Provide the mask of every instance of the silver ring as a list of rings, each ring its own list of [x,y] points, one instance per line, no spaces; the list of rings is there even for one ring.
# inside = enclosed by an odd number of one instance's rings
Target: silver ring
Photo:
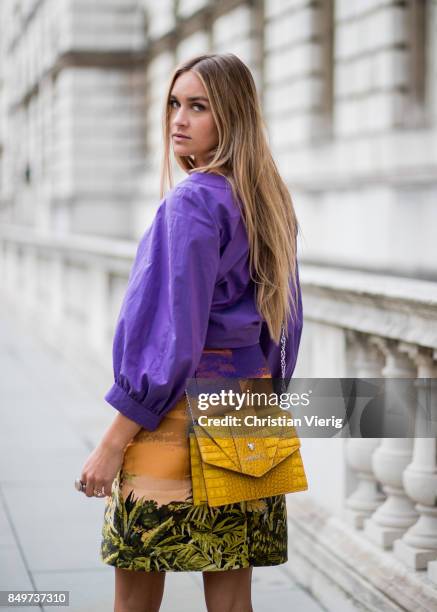
[[[83,483],[78,477],[75,481],[75,487],[79,492],[83,492],[86,488],[86,483]]]

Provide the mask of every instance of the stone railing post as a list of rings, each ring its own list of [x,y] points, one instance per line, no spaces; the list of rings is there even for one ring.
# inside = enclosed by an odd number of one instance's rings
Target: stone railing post
[[[417,427],[414,442],[413,458],[411,462],[406,468],[403,475],[403,482],[406,493],[413,501],[417,502],[415,507],[419,514],[418,520],[406,531],[402,537],[394,542],[394,555],[410,567],[417,570],[426,569],[428,562],[437,559],[437,438],[425,437],[420,437],[421,431]],[[416,348],[414,355],[418,368],[418,406],[424,409],[431,408],[431,416],[436,420],[437,408],[437,401],[435,394],[429,393],[429,386],[425,379],[432,379],[437,377],[437,367],[430,350]],[[418,413],[417,426],[421,424]]]
[[[411,460],[413,443],[412,439],[400,438],[384,438],[381,444],[374,452],[372,458],[373,471],[377,479],[382,483],[382,487],[387,496],[386,500],[364,523],[364,534],[372,541],[384,549],[388,549],[392,547],[395,540],[401,537],[408,528],[417,520],[418,516],[413,503],[404,491],[402,479],[404,470]],[[386,363],[382,373],[388,379],[386,385],[388,405],[385,407],[388,415],[390,411],[390,402],[402,402],[402,398],[397,397],[396,390],[396,378],[415,378],[417,369],[408,356],[400,352],[397,345],[394,341],[385,341],[380,344],[386,358]],[[396,404],[393,404],[393,412],[396,412]]]
[[[345,502],[346,510],[345,516],[347,521],[357,529],[362,529],[364,525],[364,519],[369,518],[379,505],[383,502],[385,498],[373,473],[371,460],[373,453],[380,443],[380,438],[351,438],[346,441],[346,461],[349,468],[354,472],[358,482],[357,487]],[[352,361],[350,373],[353,377],[362,378],[381,378],[384,362],[382,354],[376,345],[371,342],[371,338],[355,332],[350,332],[347,337],[351,346],[350,355]]]

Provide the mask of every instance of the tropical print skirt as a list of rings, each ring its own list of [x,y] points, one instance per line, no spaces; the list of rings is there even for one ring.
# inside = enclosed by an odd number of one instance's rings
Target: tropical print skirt
[[[205,504],[194,506],[192,498],[188,431],[190,422],[185,395],[166,416],[154,432],[141,429],[126,448],[123,464],[113,483],[111,495],[107,497],[104,512],[100,557],[103,563],[124,569],[140,571],[219,571],[249,567],[278,565],[287,562],[287,517],[285,496],[281,495],[212,508]],[[272,376],[259,344],[250,347],[223,349],[205,349],[195,374],[199,378],[263,378]]]

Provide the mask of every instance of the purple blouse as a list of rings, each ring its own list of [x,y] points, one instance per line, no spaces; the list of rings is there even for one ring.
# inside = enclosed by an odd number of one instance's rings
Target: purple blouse
[[[117,322],[113,344],[114,383],[105,396],[105,400],[120,412],[146,429],[153,431],[184,394],[187,378],[193,378],[204,348],[233,348],[250,346],[259,343],[269,365],[273,378],[281,378],[280,347],[270,337],[267,325],[257,310],[255,302],[255,286],[249,275],[249,249],[246,231],[238,205],[233,198],[230,184],[224,176],[195,172],[176,185],[161,202],[153,222],[140,241]],[[286,382],[290,380],[295,367],[302,329],[302,298],[298,279],[298,322],[294,325],[290,317],[288,324],[289,336],[286,342]]]

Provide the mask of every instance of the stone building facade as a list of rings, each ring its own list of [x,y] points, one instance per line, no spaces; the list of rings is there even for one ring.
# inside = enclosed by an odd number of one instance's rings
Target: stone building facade
[[[2,296],[77,367],[92,363],[111,381],[111,346],[113,329],[137,243],[157,209],[163,93],[175,64],[199,52],[223,51],[237,53],[252,69],[261,97],[274,156],[292,194],[302,231],[299,245],[305,324],[295,377],[437,377],[437,207],[437,3],[433,0],[160,0],[3,0],[0,6],[0,254]],[[302,450],[311,490],[289,499],[291,564],[297,577],[329,610],[437,610],[437,441],[431,438],[302,440]],[[418,402],[426,389],[418,385]]]

